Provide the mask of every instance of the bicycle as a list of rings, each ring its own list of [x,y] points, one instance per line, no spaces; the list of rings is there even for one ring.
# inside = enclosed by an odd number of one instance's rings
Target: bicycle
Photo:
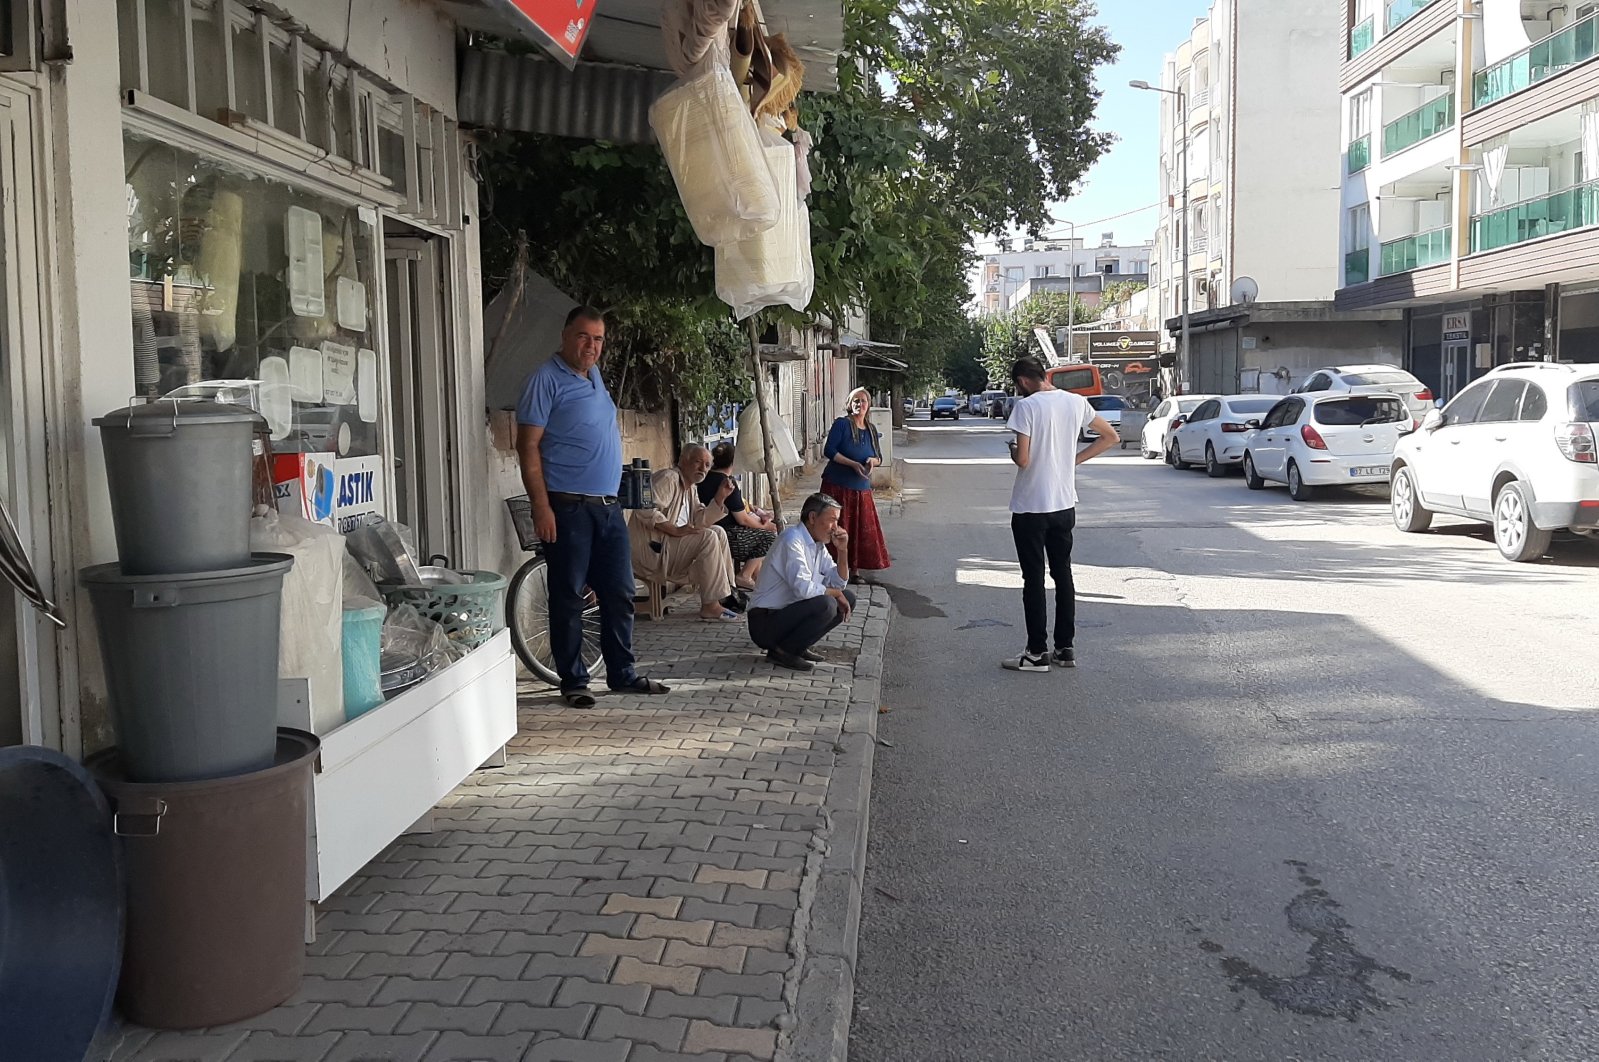
[[[543,544],[535,530],[530,499],[526,495],[506,499],[506,504],[523,551],[534,555],[517,570],[509,585],[506,598],[506,620],[515,653],[529,671],[546,684],[556,686],[560,680],[554,666],[550,642],[549,597],[547,564]],[[601,623],[597,599],[588,591],[582,619],[583,630],[582,657],[593,678],[603,676],[604,662],[600,647]]]

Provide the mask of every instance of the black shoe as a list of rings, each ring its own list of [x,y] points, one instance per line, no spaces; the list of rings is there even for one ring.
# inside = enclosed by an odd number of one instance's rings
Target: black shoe
[[[814,670],[815,664],[804,658],[792,655],[781,650],[773,650],[768,651],[768,658],[778,666],[800,672],[809,672]]]
[[[735,613],[741,614],[745,612],[747,608],[747,598],[742,598],[736,593],[729,595],[719,602],[726,609]]]
[[[808,649],[799,655],[801,660],[808,660],[814,664],[823,664],[827,663],[827,657],[818,652],[814,649]]]
[[[1055,666],[1067,668],[1073,668],[1076,666],[1074,648],[1068,646],[1067,648],[1057,649],[1052,656],[1052,661]]]

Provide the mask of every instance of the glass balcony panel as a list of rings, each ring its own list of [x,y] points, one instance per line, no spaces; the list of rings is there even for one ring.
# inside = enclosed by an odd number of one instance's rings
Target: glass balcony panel
[[[1472,252],[1488,251],[1543,237],[1599,224],[1599,181],[1592,181],[1542,197],[1514,204],[1472,218]]]
[[[1474,82],[1474,104],[1479,107],[1496,101],[1560,73],[1599,54],[1599,13],[1590,16],[1531,46],[1526,50],[1500,62],[1476,75]]]
[[[1386,125],[1383,132],[1383,153],[1386,157],[1439,134],[1453,127],[1456,121],[1453,95],[1445,95],[1426,104]]]
[[[1452,246],[1452,233],[1448,226],[1383,243],[1380,248],[1380,275],[1387,276],[1445,262],[1450,258]]]
[[[1368,282],[1370,278],[1370,248],[1362,248],[1351,252],[1346,255],[1344,267],[1345,286],[1351,286]]]
[[[1436,1],[1434,0],[1393,0],[1386,7],[1386,26],[1388,32],[1392,32],[1405,22]]]
[[[1375,16],[1371,16],[1351,29],[1349,44],[1349,58],[1354,59],[1374,45],[1375,41]]]
[[[1347,148],[1348,164],[1348,174],[1359,173],[1371,164],[1371,138],[1369,134],[1350,143]]]

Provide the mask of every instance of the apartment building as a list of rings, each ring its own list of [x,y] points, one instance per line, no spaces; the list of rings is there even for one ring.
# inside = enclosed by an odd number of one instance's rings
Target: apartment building
[[[1160,171],[1162,206],[1151,279],[1153,312],[1163,325],[1163,350],[1175,353],[1180,341],[1184,285],[1189,298],[1191,349],[1177,358],[1172,386],[1189,390],[1232,391],[1255,387],[1285,389],[1332,360],[1397,362],[1401,350],[1400,313],[1393,310],[1338,312],[1332,302],[1340,281],[1335,260],[1340,234],[1323,212],[1337,210],[1339,152],[1318,139],[1335,135],[1340,123],[1338,100],[1318,81],[1337,72],[1340,41],[1325,0],[1217,0],[1164,62],[1160,80]]]
[[[1342,286],[1336,301],[1341,308],[1403,307],[1406,315],[1405,364],[1446,399],[1494,365],[1530,358],[1599,363],[1599,60],[1599,3],[1562,0],[1344,0],[1345,58],[1339,76],[1343,103]]]
[[[1134,245],[1117,245],[1113,231],[1102,234],[1098,247],[1087,247],[1084,238],[1002,241],[998,251],[985,255],[979,279],[979,304],[985,314],[1009,311],[1032,294],[1047,290],[1067,290],[1069,277],[1078,279],[1077,291],[1087,303],[1097,299],[1105,287],[1118,281],[1147,282],[1154,248],[1153,239]]]

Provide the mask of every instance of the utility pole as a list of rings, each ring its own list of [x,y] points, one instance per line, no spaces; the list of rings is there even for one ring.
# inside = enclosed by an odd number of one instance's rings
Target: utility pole
[[[1075,280],[1076,262],[1075,223],[1068,221],[1068,247],[1069,251],[1068,264],[1068,314],[1067,363],[1075,362],[1074,346]]]

